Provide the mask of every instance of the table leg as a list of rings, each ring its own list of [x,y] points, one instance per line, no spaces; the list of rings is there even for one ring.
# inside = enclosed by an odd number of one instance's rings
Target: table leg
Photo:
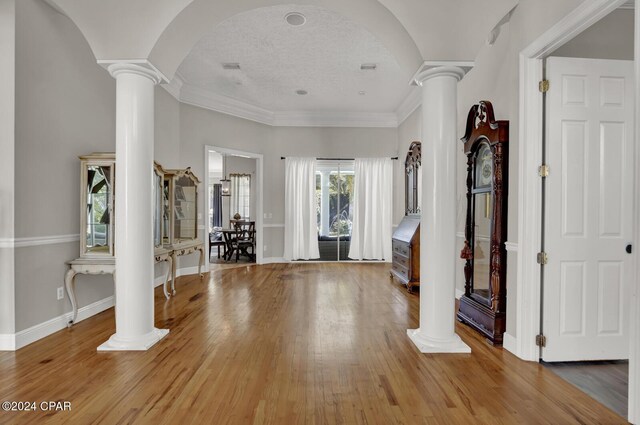
[[[169,264],[167,264],[167,269],[163,290],[167,299],[169,298],[168,289],[168,285],[170,274],[172,270],[173,263],[173,259],[170,255],[165,261]]]
[[[204,265],[204,246],[201,246],[199,249],[200,253],[199,266],[198,272],[200,276],[200,278],[204,278],[203,277],[202,269]]]
[[[171,264],[172,274],[171,286],[171,290],[172,296],[176,294],[175,286],[176,276],[176,259],[175,250],[171,255],[172,260]]]
[[[77,317],[77,305],[75,293],[75,279],[76,271],[72,268],[67,271],[65,278],[65,285],[72,307],[72,316],[71,320],[67,323],[67,327],[71,327],[74,324]]]

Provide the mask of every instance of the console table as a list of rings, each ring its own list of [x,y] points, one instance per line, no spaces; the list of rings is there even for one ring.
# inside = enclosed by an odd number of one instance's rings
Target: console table
[[[74,324],[77,318],[78,307],[75,292],[75,278],[77,274],[99,275],[104,274],[113,274],[114,284],[116,278],[115,267],[115,257],[96,259],[79,258],[65,263],[70,267],[65,276],[65,287],[69,297],[72,307],[72,318],[68,321],[67,326],[70,327]],[[154,259],[156,263],[163,262],[168,262],[168,265],[163,286],[163,290],[166,297],[169,298],[168,287],[169,276],[172,271],[175,279],[174,257],[172,255],[172,251],[164,248],[156,248],[154,252]],[[175,294],[175,288],[172,293]]]

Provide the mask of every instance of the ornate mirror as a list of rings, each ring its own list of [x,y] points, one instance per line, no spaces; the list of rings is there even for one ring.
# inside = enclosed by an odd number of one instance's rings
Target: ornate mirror
[[[421,142],[417,141],[411,142],[411,144],[405,160],[405,215],[416,214],[420,214],[421,204],[421,194],[420,190],[421,174]]]
[[[506,298],[506,251],[504,245],[507,232],[507,216],[508,136],[509,128],[508,121],[495,121],[492,105],[487,101],[482,101],[472,107],[468,116],[465,136],[462,139],[467,160],[467,209],[465,229],[465,241],[461,256],[465,261],[464,271],[465,281],[465,293],[461,298],[458,318],[484,334],[492,343],[501,344],[505,326]]]

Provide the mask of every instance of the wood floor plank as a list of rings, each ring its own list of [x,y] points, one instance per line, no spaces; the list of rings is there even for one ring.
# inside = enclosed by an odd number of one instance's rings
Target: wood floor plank
[[[314,263],[217,268],[202,280],[196,276],[181,277],[177,283],[178,295],[167,302],[159,288],[155,296],[156,326],[170,328],[170,334],[147,352],[99,353],[95,349],[114,332],[114,313],[111,309],[13,353],[0,353],[0,401],[70,400],[73,410],[56,412],[0,412],[0,424],[204,424],[555,424],[615,424],[627,421],[538,364],[523,362],[502,349],[488,345],[480,335],[460,323],[455,329],[472,349],[472,354],[421,355],[406,336],[406,329],[418,327],[419,297],[388,279],[388,264],[336,264]]]

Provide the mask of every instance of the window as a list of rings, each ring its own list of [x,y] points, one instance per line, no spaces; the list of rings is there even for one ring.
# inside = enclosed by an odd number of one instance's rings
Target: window
[[[318,164],[318,171],[316,175],[316,204],[318,232],[320,236],[347,236],[351,234],[352,211],[352,206],[351,199],[353,195],[354,174],[352,165],[345,164],[331,163],[325,161]]]
[[[231,181],[230,202],[231,209],[230,213],[232,217],[237,213],[239,213],[242,219],[250,219],[250,213],[251,183],[251,174],[230,174],[229,177]]]

